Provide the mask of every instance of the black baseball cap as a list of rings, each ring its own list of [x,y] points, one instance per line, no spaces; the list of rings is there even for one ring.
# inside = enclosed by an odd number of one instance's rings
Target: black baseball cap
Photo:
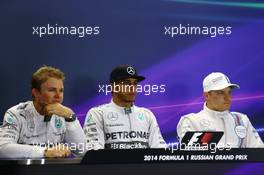
[[[137,71],[136,70],[133,66],[129,65],[121,65],[113,69],[110,75],[110,83],[114,83],[115,81],[122,80],[128,78],[133,78],[137,79],[138,82],[142,81],[146,78],[145,77],[137,75]]]

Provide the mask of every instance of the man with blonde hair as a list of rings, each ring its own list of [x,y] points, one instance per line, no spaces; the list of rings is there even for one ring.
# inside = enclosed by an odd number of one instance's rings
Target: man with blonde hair
[[[84,151],[84,149],[77,149],[79,144],[85,145],[85,136],[80,124],[74,112],[68,107],[62,105],[64,92],[64,81],[65,77],[63,72],[56,68],[48,66],[43,66],[36,71],[33,75],[31,85],[32,99],[34,100],[21,103],[12,107],[6,111],[3,121],[3,124],[0,128],[0,158],[39,158],[46,157],[44,158],[57,157],[66,157],[73,153],[80,156]]]

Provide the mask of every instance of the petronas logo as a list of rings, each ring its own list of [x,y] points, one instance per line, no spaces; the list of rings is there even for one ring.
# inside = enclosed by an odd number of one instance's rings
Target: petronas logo
[[[139,120],[143,121],[144,119],[144,115],[143,114],[139,114],[138,117]]]
[[[91,123],[92,121],[92,115],[90,114],[87,119],[86,123]]]
[[[13,125],[11,124],[15,124],[15,119],[12,115],[8,114],[7,115],[6,119],[5,119],[7,123]]]
[[[61,120],[57,118],[55,118],[55,127],[59,129],[60,127],[61,129],[62,124]]]

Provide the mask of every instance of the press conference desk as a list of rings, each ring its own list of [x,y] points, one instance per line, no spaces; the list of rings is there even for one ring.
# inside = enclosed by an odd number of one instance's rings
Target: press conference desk
[[[235,149],[228,151],[221,151],[214,153],[203,151],[173,151],[157,149],[150,149],[146,150],[101,150],[88,152],[84,158],[50,159],[11,159],[0,160],[0,165],[1,171],[7,171],[8,175],[15,174],[21,174],[25,175],[32,174],[61,174],[65,175],[70,174],[102,174],[106,175],[113,174],[121,174],[125,175],[130,174],[150,174],[152,175],[159,174],[224,174],[228,173],[235,174],[246,173],[247,170],[251,174],[257,174],[260,172],[264,172],[264,149]]]
[[[52,158],[48,159],[0,159],[0,165],[33,165],[42,165],[61,164],[63,165],[68,164],[80,164],[80,163],[82,159],[80,158]]]

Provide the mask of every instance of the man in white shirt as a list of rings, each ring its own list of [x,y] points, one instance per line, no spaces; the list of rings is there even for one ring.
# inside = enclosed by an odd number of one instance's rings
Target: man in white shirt
[[[217,146],[236,148],[244,148],[263,147],[263,143],[259,135],[255,129],[252,125],[247,115],[237,112],[230,112],[229,110],[231,105],[232,97],[231,95],[234,88],[239,88],[239,85],[231,83],[228,77],[222,73],[218,72],[214,72],[205,77],[203,81],[203,86],[205,101],[203,110],[198,113],[193,113],[183,116],[179,122],[177,126],[177,130],[178,136],[181,140],[187,131],[223,131],[224,134]]]
[[[34,73],[32,77],[32,101],[23,102],[8,109],[3,120],[3,124],[0,128],[0,158],[37,158],[66,157],[73,153],[76,155],[82,155],[85,150],[85,136],[80,124],[73,111],[69,108],[62,105],[64,90],[64,73],[55,68],[47,66],[43,66]]]
[[[110,78],[110,82],[113,88],[112,91],[112,102],[90,109],[87,114],[84,125],[84,130],[87,139],[87,143],[91,145],[91,149],[123,149],[146,148],[163,148],[167,146],[162,136],[154,114],[148,109],[141,107],[137,107],[134,103],[137,93],[136,91],[137,83],[146,79],[142,76],[137,75],[137,71],[131,65],[122,65],[115,68],[111,73]]]

